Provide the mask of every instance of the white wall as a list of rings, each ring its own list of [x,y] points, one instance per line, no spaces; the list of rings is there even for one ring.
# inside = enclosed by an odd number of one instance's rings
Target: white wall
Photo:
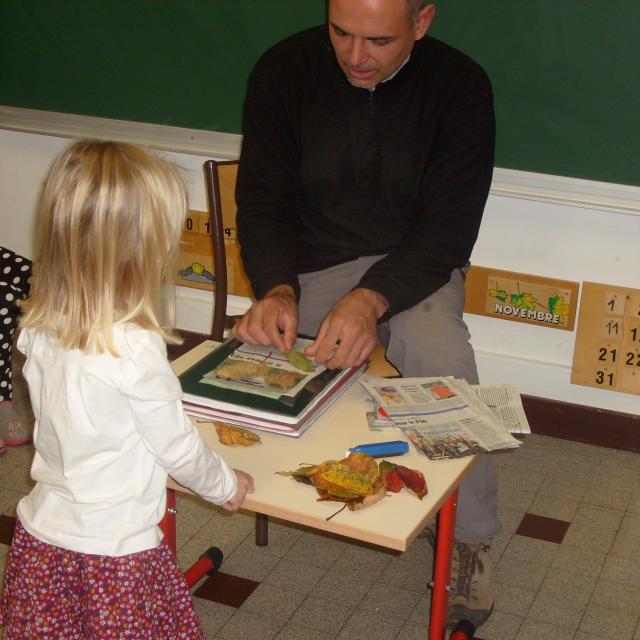
[[[568,280],[601,282],[628,287],[640,287],[640,188],[606,184],[502,170],[496,171],[480,235],[471,260],[478,265]],[[522,393],[629,413],[640,414],[640,397],[574,385],[570,381],[575,333],[479,316],[467,315],[482,382],[515,383]],[[67,137],[0,129],[0,243],[29,257],[33,256],[32,239],[36,202],[41,184],[54,157],[69,141]],[[209,155],[202,147],[188,152],[167,151],[167,143],[154,145],[180,166],[188,189],[192,209],[207,209],[202,173],[203,157],[231,157],[235,143],[226,136],[224,147],[209,146]],[[208,332],[211,316],[211,293],[179,288],[177,325],[181,328]],[[231,302],[232,310],[238,313],[246,308],[248,301],[234,297]],[[111,131],[103,137],[127,138],[127,134]],[[189,144],[174,143],[174,148],[190,149]]]

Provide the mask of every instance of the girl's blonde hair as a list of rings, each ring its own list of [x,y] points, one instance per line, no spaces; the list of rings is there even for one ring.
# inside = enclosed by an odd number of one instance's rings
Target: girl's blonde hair
[[[138,147],[121,143],[83,140],[74,143],[55,161],[46,183],[41,201],[38,244],[29,299],[23,305],[22,326],[40,328],[51,332],[63,348],[99,353],[107,350],[117,356],[112,330],[116,323],[133,322],[143,328],[158,331],[169,343],[177,341],[166,325],[166,314],[162,314],[161,289],[172,281],[187,204],[185,188],[174,167]],[[174,305],[172,295],[168,310],[172,322]]]

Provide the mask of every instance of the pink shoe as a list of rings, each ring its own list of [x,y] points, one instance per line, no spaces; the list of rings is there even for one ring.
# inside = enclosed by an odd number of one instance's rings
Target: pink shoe
[[[17,446],[25,444],[31,441],[31,437],[22,421],[18,420],[9,420],[5,425],[4,443],[8,446]]]

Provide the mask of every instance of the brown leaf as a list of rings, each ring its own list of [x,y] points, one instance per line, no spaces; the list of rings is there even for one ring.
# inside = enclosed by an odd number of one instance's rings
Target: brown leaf
[[[227,446],[252,446],[258,443],[261,443],[260,437],[256,433],[242,428],[219,422],[214,422],[220,443]]]

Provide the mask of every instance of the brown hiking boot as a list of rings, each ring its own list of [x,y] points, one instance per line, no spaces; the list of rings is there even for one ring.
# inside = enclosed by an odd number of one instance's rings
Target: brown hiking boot
[[[461,620],[468,620],[477,628],[487,620],[493,608],[494,602],[494,586],[493,563],[489,553],[489,544],[468,544],[455,541],[453,552],[450,585],[450,594],[447,621],[447,627],[453,627]]]

